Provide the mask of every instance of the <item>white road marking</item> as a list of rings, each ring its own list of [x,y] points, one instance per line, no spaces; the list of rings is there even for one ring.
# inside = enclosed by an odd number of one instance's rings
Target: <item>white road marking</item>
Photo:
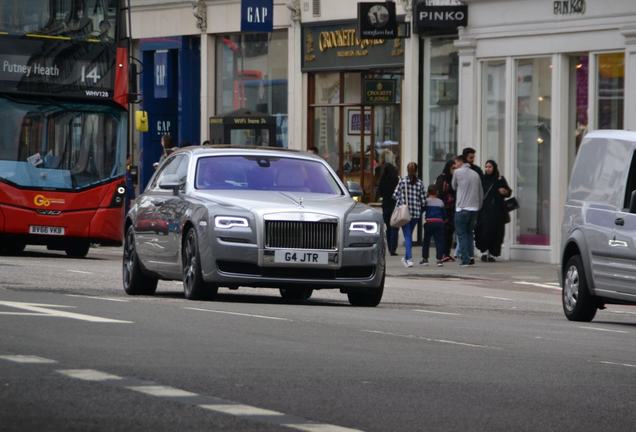
[[[248,405],[238,404],[210,404],[208,405],[199,405],[199,407],[204,409],[237,416],[284,416],[285,414],[275,411],[260,408]]]
[[[87,295],[71,294],[66,294],[66,296],[73,297],[85,298],[103,300],[117,302],[129,302],[129,300],[113,298],[106,297],[92,296]]]
[[[601,364],[612,365],[621,366],[625,367],[636,368],[636,365],[632,364],[624,363],[619,363],[607,361],[600,361]]]
[[[128,389],[149,395],[153,396],[162,397],[188,397],[197,396],[197,394],[183,390],[167,386],[155,385],[149,385],[147,386],[133,386],[127,387]]]
[[[43,364],[58,363],[54,360],[48,359],[42,357],[30,355],[2,355],[0,358],[1,359],[17,363],[28,364]]]
[[[306,432],[362,432],[361,430],[332,425],[328,424],[310,423],[302,423],[300,424],[283,424],[282,426]]]
[[[229,315],[242,316],[256,318],[275,320],[286,321],[292,321],[291,319],[285,318],[268,316],[252,314],[234,312],[215,310],[206,309],[189,307],[185,307],[184,309],[190,310],[210,312]]]
[[[616,330],[601,328],[597,327],[585,326],[579,326],[579,328],[584,329],[592,330],[596,331],[607,332],[618,333],[622,334],[626,334],[630,333],[628,331]]]
[[[0,305],[25,310],[31,312],[26,315],[33,316],[33,312],[37,313],[41,316],[60,318],[66,318],[97,323],[133,323],[132,321],[128,321],[112,319],[89,315],[62,311],[43,307],[41,305],[30,303],[0,301]],[[68,307],[70,306],[58,305],[46,305],[51,307],[62,308]],[[17,315],[17,312],[12,314]]]
[[[412,310],[416,312],[421,312],[426,313],[443,315],[456,316],[461,316],[461,314],[457,313],[444,312],[438,311],[427,310],[419,309],[415,309],[417,310]]]
[[[636,315],[636,313],[635,312],[621,311],[607,311],[609,312],[617,314],[621,314]]]
[[[361,330],[362,332],[374,334],[378,334],[388,336],[393,336],[402,338],[411,339],[423,340],[428,342],[432,342],[446,344],[456,345],[469,347],[473,348],[477,348],[494,349],[500,350],[501,348],[486,345],[455,341],[443,339],[438,339],[415,335],[407,335],[381,331],[371,330]]]
[[[67,369],[65,370],[58,370],[57,372],[61,374],[71,378],[78,379],[86,381],[99,382],[111,380],[121,380],[122,378],[118,376],[91,369]]]
[[[534,286],[544,288],[561,291],[561,288],[558,283],[539,283],[535,282],[519,281],[515,281],[513,282],[514,284],[523,285]]]
[[[513,299],[503,297],[489,296],[483,296],[483,298],[490,299],[505,301],[513,301]]]
[[[94,274],[91,272],[76,270],[67,269],[68,272],[76,273],[81,274]]]

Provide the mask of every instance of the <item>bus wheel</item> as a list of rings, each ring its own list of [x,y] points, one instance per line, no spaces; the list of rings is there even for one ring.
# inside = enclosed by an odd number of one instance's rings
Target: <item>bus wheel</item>
[[[79,242],[71,245],[65,248],[65,253],[66,251],[67,256],[74,258],[84,258],[88,254],[90,246],[90,242]]]
[[[0,254],[9,255],[17,255],[22,253],[26,247],[26,243],[20,240],[11,240],[6,244],[0,246]]]

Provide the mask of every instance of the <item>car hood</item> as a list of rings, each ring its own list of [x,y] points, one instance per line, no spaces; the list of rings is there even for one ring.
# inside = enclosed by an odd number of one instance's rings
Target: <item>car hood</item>
[[[257,214],[309,212],[335,216],[344,216],[357,204],[350,197],[311,193],[267,191],[216,191],[198,191],[197,196],[201,199],[219,205],[247,210]]]

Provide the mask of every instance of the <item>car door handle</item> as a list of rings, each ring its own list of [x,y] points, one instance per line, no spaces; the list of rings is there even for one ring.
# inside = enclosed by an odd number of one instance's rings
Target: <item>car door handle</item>
[[[619,226],[624,226],[624,222],[625,222],[623,218],[616,218],[615,220],[615,224]]]

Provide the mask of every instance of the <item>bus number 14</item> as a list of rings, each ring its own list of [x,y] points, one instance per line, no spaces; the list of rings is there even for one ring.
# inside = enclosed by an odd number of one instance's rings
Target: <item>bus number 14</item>
[[[86,75],[86,66],[82,66],[81,71],[81,83],[85,83],[87,79],[89,79],[93,80],[93,84],[96,84],[101,78],[101,77],[98,72],[98,68],[97,66],[93,67]]]

